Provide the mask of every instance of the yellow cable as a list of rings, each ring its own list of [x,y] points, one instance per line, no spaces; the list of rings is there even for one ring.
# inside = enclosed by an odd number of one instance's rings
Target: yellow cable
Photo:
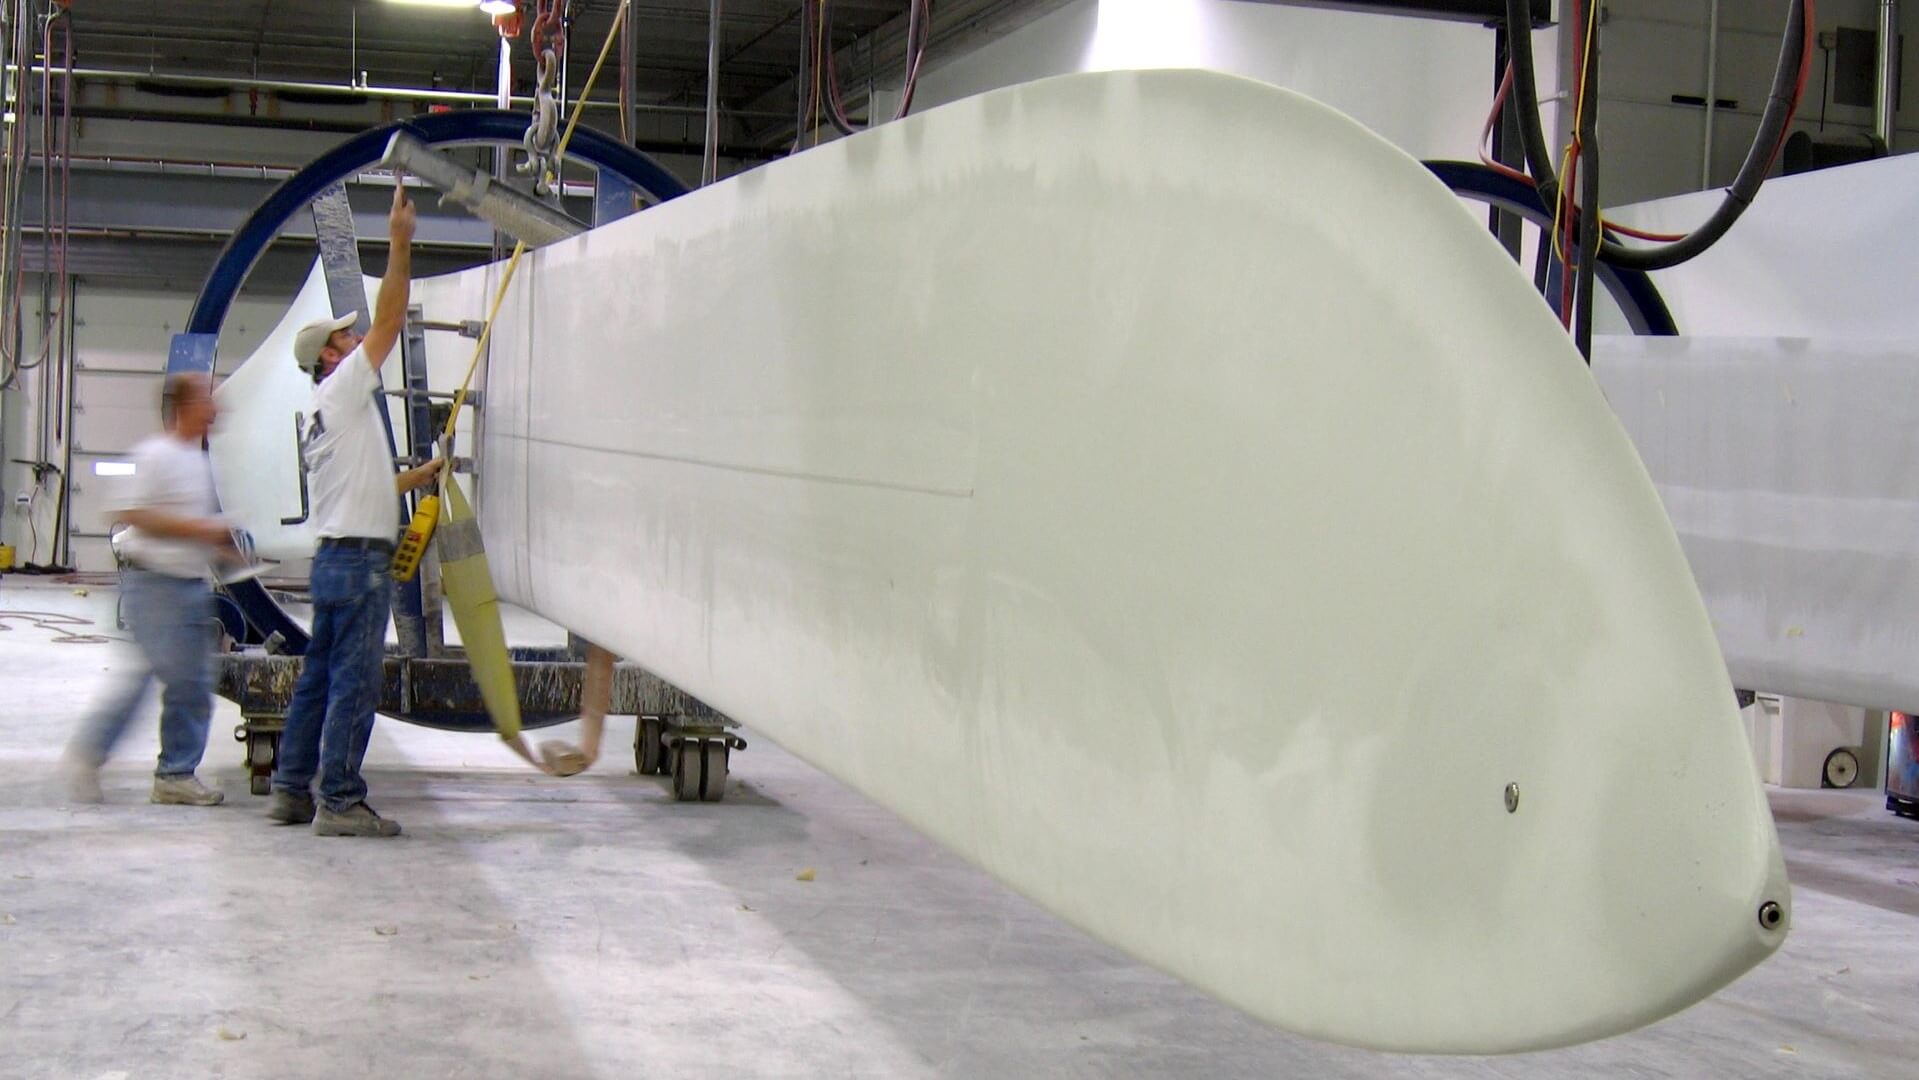
[[[446,455],[451,455],[453,437],[473,379],[490,341],[490,336],[508,289],[526,249],[525,241],[516,241],[489,310],[471,360],[455,397],[443,436]],[[396,579],[404,581],[413,575],[443,511],[438,497],[430,495],[421,500],[394,559],[393,569]],[[631,0],[622,0],[598,57],[590,72],[554,155],[556,161],[561,160],[582,115],[593,86],[618,34]],[[450,462],[439,473],[439,490],[447,493],[451,471]]]
[[[1583,104],[1587,91],[1587,79],[1595,46],[1595,34],[1601,0],[1588,0],[1588,23],[1584,37],[1577,93],[1574,103],[1572,134],[1561,162],[1560,177],[1565,177],[1576,149],[1583,149],[1579,137],[1580,119],[1583,115]],[[1567,266],[1561,238],[1562,213],[1565,206],[1577,196],[1570,188],[1562,191],[1555,207],[1553,239],[1553,250],[1563,266]]]
[[[495,295],[472,359],[457,393],[443,438],[450,446],[470,385],[489,342],[492,329],[525,248],[524,241],[519,241],[515,246]],[[582,116],[591,91],[618,34],[629,5],[628,0],[622,0],[597,59],[590,72],[555,152],[554,160],[561,160]]]
[[[464,379],[453,401],[453,407],[443,439],[450,444],[473,377],[490,341],[491,330],[502,306],[506,292],[525,249],[524,241],[518,241],[508,261],[501,281],[489,311]]]
[[[572,115],[553,156],[553,161],[562,162],[565,150],[580,120],[594,84],[609,54],[627,11],[629,0],[622,0],[596,61],[590,71],[574,109]]]

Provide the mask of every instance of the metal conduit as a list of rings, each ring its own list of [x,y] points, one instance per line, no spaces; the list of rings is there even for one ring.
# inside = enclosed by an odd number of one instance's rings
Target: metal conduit
[[[1899,47],[1898,8],[1897,0],[1879,0],[1878,46],[1875,86],[1874,117],[1874,131],[1889,153],[1892,148],[1898,100],[1896,83],[1898,72]]]
[[[282,91],[305,94],[482,105],[499,108],[501,98],[492,93],[384,86],[356,86],[344,84],[188,74],[99,68],[76,67],[73,72],[75,78],[144,82],[167,86],[217,88],[240,90]],[[635,102],[631,105],[635,112],[669,115],[706,115],[706,107]],[[729,114],[743,118],[784,121],[789,118],[785,112],[761,110],[729,110]],[[616,99],[588,99],[588,109],[620,110],[622,104]],[[511,96],[512,105],[529,107],[535,102],[531,96]],[[45,65],[36,64],[27,69],[34,75],[41,75]],[[10,73],[17,69],[9,64],[5,70]]]

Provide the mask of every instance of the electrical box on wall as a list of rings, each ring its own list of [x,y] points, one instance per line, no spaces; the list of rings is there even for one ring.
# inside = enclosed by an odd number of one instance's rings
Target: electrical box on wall
[[[1840,26],[1832,39],[1830,90],[1832,105],[1871,108],[1875,106],[1879,38],[1877,30]],[[1898,61],[1903,51],[1903,35],[1899,35],[1898,47],[1893,54],[1895,66],[1894,85],[1899,88]],[[1827,48],[1825,35],[1821,35],[1820,48]]]
[[[1503,21],[1507,6],[1504,0],[1241,0],[1241,2],[1275,3],[1430,18],[1487,23]],[[1554,0],[1530,0],[1529,5],[1534,28],[1548,26],[1554,22]]]

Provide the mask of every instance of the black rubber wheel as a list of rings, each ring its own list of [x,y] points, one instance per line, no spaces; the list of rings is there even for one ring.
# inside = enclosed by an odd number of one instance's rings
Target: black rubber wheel
[[[703,743],[702,760],[701,797],[705,802],[717,802],[722,801],[728,776],[729,746],[724,740],[714,739]]]
[[[657,717],[641,717],[636,728],[635,755],[636,771],[642,775],[657,775],[664,771],[666,760],[665,748],[663,743],[664,721]]]
[[[680,742],[674,749],[672,783],[673,792],[677,801],[700,801],[704,768],[703,754],[700,741],[687,739]]]
[[[1852,787],[1859,777],[1859,765],[1856,755],[1848,749],[1840,748],[1832,751],[1826,758],[1822,767],[1822,784],[1828,788],[1843,789]]]
[[[245,760],[249,774],[249,792],[257,797],[269,794],[271,775],[277,761],[278,738],[276,734],[264,733],[250,733],[245,735]]]

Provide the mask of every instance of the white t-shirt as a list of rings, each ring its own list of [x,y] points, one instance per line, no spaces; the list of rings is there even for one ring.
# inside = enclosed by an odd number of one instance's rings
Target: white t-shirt
[[[371,538],[396,541],[400,528],[394,465],[379,412],[381,401],[373,395],[383,387],[380,377],[361,349],[354,349],[316,388],[301,448],[309,473],[310,521],[315,534],[323,538]]]
[[[150,509],[184,517],[213,518],[219,515],[209,458],[202,449],[167,433],[146,438],[132,451],[133,475],[120,484],[115,501],[115,510]],[[207,578],[215,548],[196,540],[151,535],[131,526],[121,538],[121,553],[140,568],[180,578]]]

